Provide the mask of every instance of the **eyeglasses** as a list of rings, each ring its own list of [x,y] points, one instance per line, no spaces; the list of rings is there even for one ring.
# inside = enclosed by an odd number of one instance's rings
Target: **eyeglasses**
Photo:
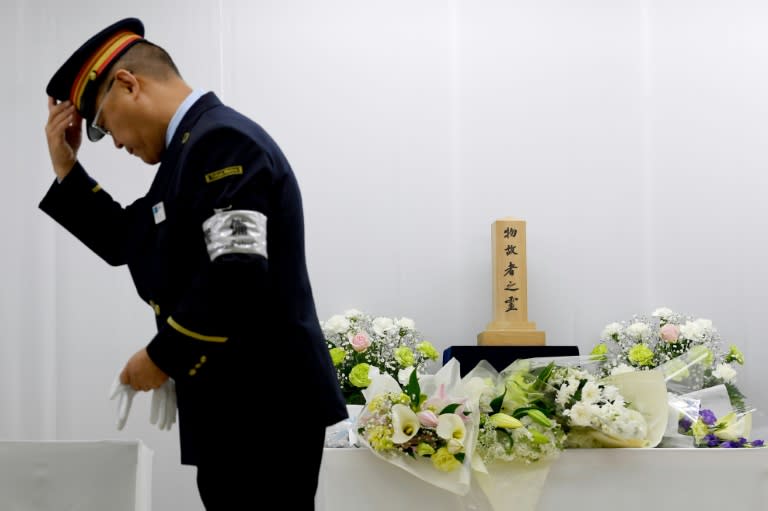
[[[88,136],[91,141],[97,141],[107,135],[111,135],[110,131],[97,124],[99,118],[103,108],[106,99],[114,84],[115,78],[112,78],[110,82],[92,121],[89,126],[88,132]]]

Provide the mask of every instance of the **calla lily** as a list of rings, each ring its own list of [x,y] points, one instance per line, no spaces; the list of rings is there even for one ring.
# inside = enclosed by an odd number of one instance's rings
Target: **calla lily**
[[[458,415],[445,413],[439,416],[436,431],[439,437],[448,440],[453,439],[463,441],[466,435],[466,427],[462,419]]]
[[[514,429],[522,427],[523,425],[519,420],[503,412],[492,414],[489,418],[491,422],[495,427],[499,428]]]
[[[407,406],[400,404],[395,404],[392,408],[392,424],[393,430],[392,441],[396,444],[401,444],[407,442],[416,435],[420,428],[419,420],[416,414]]]

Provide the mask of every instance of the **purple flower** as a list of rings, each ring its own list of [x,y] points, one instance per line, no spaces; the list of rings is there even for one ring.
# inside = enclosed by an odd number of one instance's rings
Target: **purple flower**
[[[715,415],[711,410],[707,409],[702,409],[700,412],[700,417],[703,423],[707,425],[713,425],[717,419]]]
[[[678,428],[679,426],[679,431],[684,432],[688,431],[691,427],[692,426],[692,422],[687,416],[683,416],[679,421]]]
[[[760,439],[752,441],[751,445],[754,447],[763,447],[764,445],[764,441]]]
[[[705,436],[704,439],[709,447],[717,447],[720,443],[720,441],[714,434],[710,433]]]

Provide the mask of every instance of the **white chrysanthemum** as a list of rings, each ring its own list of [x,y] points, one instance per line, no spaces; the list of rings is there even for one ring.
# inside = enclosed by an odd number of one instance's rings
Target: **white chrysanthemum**
[[[602,429],[604,433],[617,438],[626,439],[643,439],[647,437],[647,422],[641,413],[635,410],[625,408],[620,409],[614,409],[614,413],[602,420]]]
[[[625,332],[627,336],[635,340],[640,342],[647,341],[651,336],[651,330],[649,326],[645,323],[641,322],[635,322],[627,327]]]
[[[358,319],[362,318],[365,314],[361,311],[353,308],[345,311],[344,314],[345,317],[351,319]]]
[[[569,401],[578,389],[578,381],[565,381],[558,390],[556,398],[556,403],[561,406],[565,406]]]
[[[587,382],[582,389],[581,397],[581,401],[587,404],[591,404],[597,402],[601,397],[601,389],[596,383],[592,382]]]
[[[713,375],[727,383],[732,382],[737,375],[737,371],[729,364],[723,363],[719,363],[713,373]]]
[[[592,416],[591,407],[581,402],[576,402],[570,409],[565,411],[564,414],[570,417],[571,426],[588,426],[591,424]]]
[[[620,334],[622,330],[622,324],[614,322],[605,326],[602,333],[602,339],[608,339]]]
[[[636,369],[629,365],[624,363],[621,363],[611,369],[610,374],[612,375],[616,375],[635,371]]]
[[[414,320],[406,317],[402,317],[395,321],[395,325],[400,328],[406,330],[411,331],[415,330],[415,324]]]
[[[390,331],[394,328],[394,323],[391,318],[383,317],[376,317],[372,323],[373,329],[376,334],[380,336],[385,336]]]
[[[350,327],[350,321],[345,317],[341,315],[332,315],[323,325],[323,329],[333,334],[340,334],[346,332]]]
[[[707,319],[701,319],[701,318],[694,321],[689,321],[680,327],[680,335],[684,338],[697,342],[705,342],[713,333],[712,321]]]
[[[654,317],[658,317],[664,321],[668,321],[675,313],[670,309],[665,307],[661,307],[653,311],[652,316]]]
[[[608,401],[613,402],[618,405],[624,405],[624,399],[619,390],[616,386],[610,385],[606,385],[602,390],[602,395],[604,399]]]

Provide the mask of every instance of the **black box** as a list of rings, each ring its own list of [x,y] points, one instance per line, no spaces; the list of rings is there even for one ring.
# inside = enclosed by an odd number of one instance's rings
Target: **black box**
[[[482,360],[486,360],[498,371],[502,371],[513,362],[518,359],[544,357],[578,356],[579,352],[578,346],[487,346],[470,345],[466,346],[451,346],[443,351],[443,366],[452,358],[456,358],[460,365],[460,372],[462,377],[469,372]]]

